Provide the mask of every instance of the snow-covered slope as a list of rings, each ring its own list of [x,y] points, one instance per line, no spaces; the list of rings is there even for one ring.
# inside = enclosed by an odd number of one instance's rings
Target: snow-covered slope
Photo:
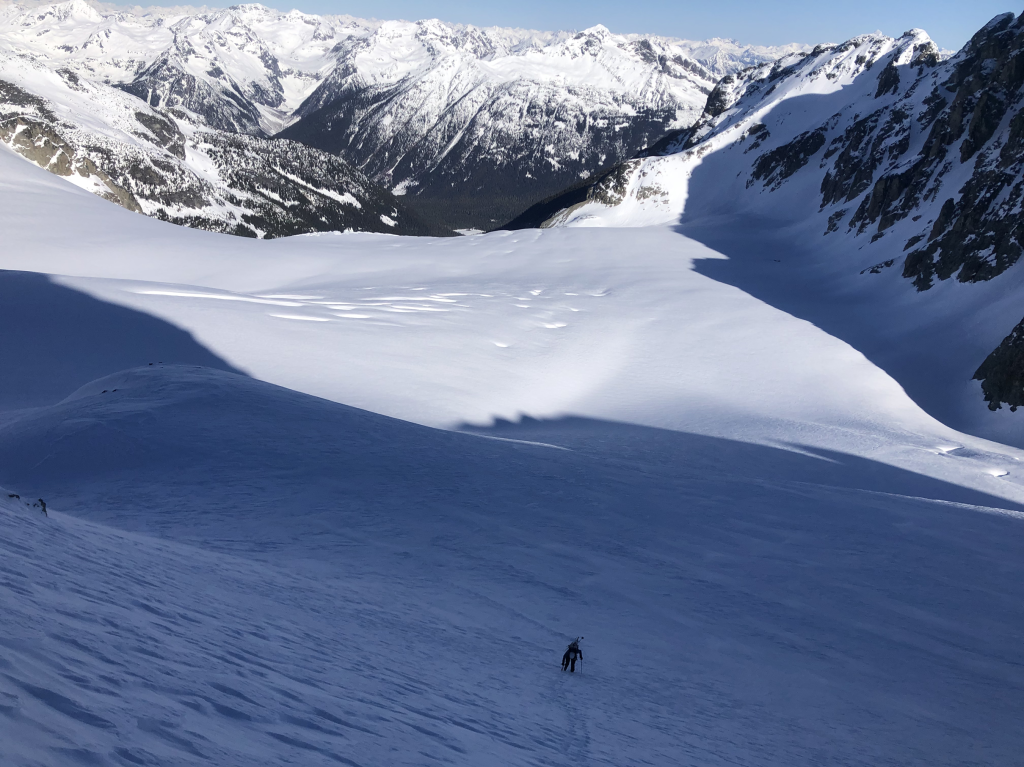
[[[57,5],[27,8],[18,4],[0,7],[0,46],[91,82],[115,85],[158,109],[214,130],[268,136],[292,125],[283,135],[335,153],[362,169],[375,181],[404,194],[425,217],[452,226],[489,228],[598,168],[619,162],[661,137],[669,129],[690,125],[699,115],[709,92],[721,75],[789,52],[798,46],[763,48],[721,39],[699,43],[650,37],[612,35],[601,26],[577,34],[466,27],[436,21],[384,22],[280,12],[253,4],[218,10],[172,9],[145,13],[99,11],[82,0]]]
[[[1020,138],[1024,91],[1019,62],[1024,46],[1024,22],[1008,14],[994,19],[956,56],[941,62],[931,41],[918,29],[896,39],[872,34],[725,78],[710,97],[705,114],[692,130],[661,147],[660,156],[639,158],[617,168],[588,190],[578,190],[549,224],[626,226],[681,222],[685,231],[743,262],[727,277],[740,285],[760,281],[762,293],[774,282],[772,300],[846,338],[895,375],[923,405],[944,420],[970,428],[972,406],[954,401],[966,393],[982,402],[978,385],[969,383],[989,354],[1021,319],[1023,300],[1020,257],[1024,160]],[[1008,339],[1002,357],[985,366],[984,397],[992,407],[1019,404],[1024,390],[1024,361]],[[924,378],[937,375],[949,384],[947,401],[929,397]],[[1007,417],[1007,434],[1024,431],[1020,418]],[[837,304],[858,304],[843,321]],[[775,269],[776,280],[760,273]]]
[[[0,270],[0,296],[0,737],[1,764],[202,765],[654,765],[1008,764],[1021,752],[1021,538],[1024,451],[954,431],[923,412],[899,385],[848,343],[693,268],[722,256],[668,227],[545,230],[432,240],[357,233],[252,240],[183,228],[127,212],[64,182],[1,146],[0,151]],[[585,635],[583,674],[560,674],[556,664],[568,638]],[[478,426],[457,433],[427,427],[466,421]]]
[[[59,285],[163,319],[184,330],[234,368],[298,391],[417,422],[442,426],[527,414],[546,418],[567,413],[777,444],[798,434],[805,444],[879,457],[873,433],[892,430],[904,459],[913,462],[921,447],[964,439],[921,412],[896,383],[846,344],[741,292],[694,272],[693,263],[721,256],[664,227],[635,230],[558,229],[445,239],[394,238],[367,234],[319,235],[257,243],[174,227],[130,214],[72,189],[5,151],[0,216],[10,243],[0,267],[53,274]],[[104,220],[112,236],[100,247],[81,247],[83,221]],[[1000,415],[981,408],[980,433],[998,424]],[[970,486],[988,487],[992,477],[981,472],[961,480]],[[65,395],[87,381],[67,380]],[[46,352],[33,358],[49,370]]]
[[[1024,689],[1017,657],[1021,608],[1021,514],[981,494],[838,453],[819,456],[639,427],[573,420],[469,435],[426,429],[209,369],[154,365],[95,380],[64,401],[0,426],[4,492],[0,497],[4,608],[0,615],[0,758],[11,767],[51,762],[122,765],[445,764],[472,765],[768,764],[1011,763],[1023,743],[1017,715]],[[560,675],[556,665],[567,637],[585,634],[582,674]],[[43,494],[50,516],[30,504]]]
[[[277,132],[331,66],[330,50],[349,34],[366,30],[367,23],[309,16],[296,11],[281,13],[253,5],[213,11],[183,7],[135,12],[130,9],[98,10],[84,0],[70,0],[60,4],[31,6],[13,3],[0,7],[0,39],[10,50],[33,55],[56,67],[64,67],[91,81],[123,85],[152,105],[189,110],[207,126],[228,131],[268,135]]]

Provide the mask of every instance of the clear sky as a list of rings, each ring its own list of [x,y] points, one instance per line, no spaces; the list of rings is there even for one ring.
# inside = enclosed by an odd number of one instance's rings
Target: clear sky
[[[761,44],[840,42],[858,34],[879,30],[894,37],[913,27],[924,28],[941,48],[958,49],[993,16],[1009,11],[1020,13],[1022,9],[1005,0],[783,0],[609,0],[509,0],[505,2],[482,2],[478,0],[262,0],[263,4],[283,10],[294,8],[316,14],[338,13],[368,18],[412,20],[435,17],[447,21],[479,25],[514,26],[545,30],[581,29],[600,23],[617,33],[652,33],[691,39],[726,37],[748,43]],[[226,6],[240,0],[205,0],[208,6]],[[191,0],[197,6],[204,0]]]

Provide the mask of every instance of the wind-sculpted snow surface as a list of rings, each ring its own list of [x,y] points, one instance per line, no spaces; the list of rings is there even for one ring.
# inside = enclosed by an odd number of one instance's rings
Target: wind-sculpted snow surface
[[[889,293],[900,306],[875,317],[861,315],[842,336],[870,354],[854,325],[879,323],[879,337],[891,336],[893,327],[933,323],[932,339],[910,339],[903,333],[879,361],[909,388],[899,358],[921,342],[933,347],[938,364],[973,334],[975,339],[957,360],[950,390],[968,381],[991,350],[1020,321],[1024,159],[1020,137],[1024,84],[1020,62],[1024,49],[1024,21],[1006,13],[985,26],[959,53],[945,61],[924,33],[916,29],[897,39],[868,35],[725,77],[709,98],[705,113],[694,127],[659,147],[659,156],[636,159],[613,170],[588,190],[578,190],[521,221],[529,226],[554,213],[548,224],[629,226],[681,222],[686,231],[731,256],[759,252],[791,267],[779,267],[779,296],[784,282],[805,281],[833,303],[839,294]],[[943,420],[963,423],[948,404],[928,404]],[[915,301],[894,283],[902,279],[931,296]],[[1002,388],[991,384],[984,389],[989,403],[999,406]],[[807,298],[791,289],[783,307],[792,310]],[[829,318],[805,312],[811,321],[829,323]],[[835,309],[822,305],[821,312],[835,318]],[[964,286],[943,285],[953,277]],[[991,370],[1009,381],[1008,371]],[[808,272],[824,277],[814,283]]]
[[[409,203],[439,226],[492,228],[532,203],[657,141],[667,130],[691,124],[701,113],[705,98],[723,74],[791,52],[800,46],[765,48],[720,39],[698,43],[647,36],[614,36],[601,26],[578,33],[466,27],[436,21],[384,22],[276,11],[255,4],[221,10],[173,9],[145,13],[99,11],[81,0],[29,9],[15,4],[0,8],[0,43],[13,51],[88,82],[119,87],[154,109],[209,130],[266,137],[293,126],[282,135],[337,154],[389,189],[408,195]],[[352,183],[313,166],[332,184]]]

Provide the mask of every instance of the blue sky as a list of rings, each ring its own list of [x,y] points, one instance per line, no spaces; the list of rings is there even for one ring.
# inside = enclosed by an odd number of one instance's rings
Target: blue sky
[[[784,2],[741,0],[528,0],[490,3],[466,0],[262,0],[265,5],[287,10],[293,7],[311,13],[346,13],[361,17],[417,19],[435,17],[448,21],[482,25],[517,26],[538,29],[582,29],[600,22],[615,32],[653,33],[686,38],[731,37],[743,42],[761,44],[840,42],[858,34],[879,30],[894,37],[915,26],[926,30],[940,47],[958,49],[988,20],[999,13],[1022,10],[1003,0],[847,0],[840,2],[825,0],[791,0]],[[207,0],[207,5],[226,6],[240,0]],[[197,6],[203,0],[191,0]]]

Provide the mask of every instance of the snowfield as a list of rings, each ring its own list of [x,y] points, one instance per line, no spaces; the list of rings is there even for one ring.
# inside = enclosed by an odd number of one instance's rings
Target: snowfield
[[[953,430],[921,409],[900,384],[847,343],[701,271],[725,257],[666,226],[502,232],[440,240],[337,233],[258,242],[175,227],[109,205],[0,147],[0,335],[4,368],[0,401],[0,764],[142,765],[909,765],[1013,764],[1024,750],[1021,632],[1024,627],[1024,451]],[[583,674],[561,674],[556,666],[566,642],[583,634]]]

